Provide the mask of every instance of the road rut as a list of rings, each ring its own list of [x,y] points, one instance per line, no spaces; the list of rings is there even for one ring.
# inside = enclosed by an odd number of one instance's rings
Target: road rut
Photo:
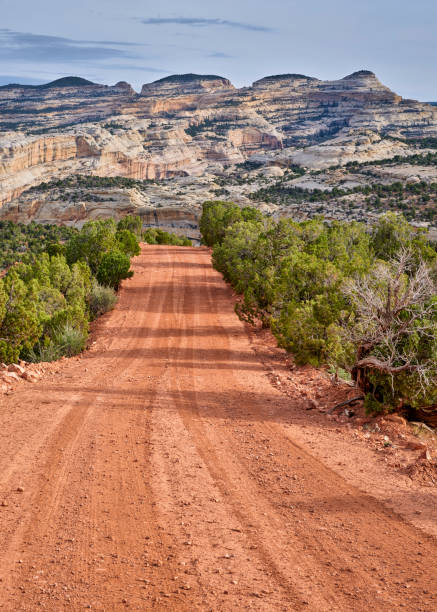
[[[78,360],[69,361],[32,386],[28,385],[0,401],[0,514],[0,609],[5,611],[66,610],[121,610],[232,611],[238,609],[271,611],[310,610],[318,612],[403,609],[426,612],[436,609],[436,541],[370,496],[355,488],[294,440],[288,428],[293,419],[288,399],[269,384],[261,358],[253,350],[245,327],[234,314],[232,293],[212,267],[208,249],[146,246],[134,261],[135,276],[124,284],[117,307],[98,321],[93,346]]]

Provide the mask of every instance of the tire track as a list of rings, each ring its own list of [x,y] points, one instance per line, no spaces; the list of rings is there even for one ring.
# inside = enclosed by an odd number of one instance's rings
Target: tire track
[[[432,565],[423,561],[436,555],[436,542],[350,485],[292,439],[288,428],[289,400],[267,383],[265,366],[253,352],[244,326],[235,317],[231,292],[210,265],[210,255],[206,249],[148,246],[133,263],[137,274],[124,285],[117,308],[99,322],[96,343],[84,358],[64,364],[59,374],[5,399],[0,410],[0,424],[8,459],[0,458],[0,490],[11,504],[0,509],[0,609],[9,611],[62,610],[142,610],[177,611],[290,610],[339,611],[408,609],[426,612],[435,608],[436,579]],[[20,497],[13,489],[18,477],[25,487]]]

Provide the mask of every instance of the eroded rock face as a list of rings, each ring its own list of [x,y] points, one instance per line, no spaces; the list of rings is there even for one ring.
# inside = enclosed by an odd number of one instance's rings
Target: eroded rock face
[[[188,94],[201,94],[209,92],[214,92],[220,90],[235,90],[232,84],[228,79],[215,75],[206,75],[187,74],[183,75],[174,75],[160,79],[152,83],[143,85],[141,92],[141,96],[160,96]]]
[[[243,162],[250,157],[269,156],[280,165],[295,163],[318,169],[354,160],[363,161],[407,154],[411,151],[399,138],[437,136],[437,108],[411,100],[405,100],[380,83],[374,74],[368,71],[360,71],[335,81],[323,81],[303,75],[291,74],[266,77],[257,81],[250,87],[235,89],[227,79],[214,75],[175,75],[143,86],[141,94],[136,94],[128,83],[120,82],[113,87],[91,84],[71,86],[78,81],[68,79],[45,88],[9,86],[0,89],[0,207],[9,202],[7,216],[20,205],[19,195],[33,185],[78,173],[146,179],[163,179],[175,177],[200,177],[212,169],[217,170]],[[32,204],[26,214],[37,214],[38,206]],[[82,212],[85,217],[94,214],[88,209]],[[59,219],[64,219],[64,213],[58,208]]]

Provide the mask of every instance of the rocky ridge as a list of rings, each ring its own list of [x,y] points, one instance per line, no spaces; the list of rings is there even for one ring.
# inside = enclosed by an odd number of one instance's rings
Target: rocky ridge
[[[368,71],[359,71],[339,80],[324,81],[298,74],[275,75],[258,80],[251,87],[235,88],[227,79],[214,75],[175,75],[144,85],[139,95],[125,81],[111,87],[89,83],[74,86],[69,79],[42,87],[7,86],[0,89],[0,217],[26,221],[32,219],[76,223],[101,214],[124,214],[126,201],[134,209],[151,206],[168,190],[166,185],[151,186],[152,195],[142,199],[131,193],[110,195],[106,207],[86,200],[80,206],[68,200],[61,202],[44,197],[37,200],[22,192],[39,183],[78,174],[125,177],[153,181],[175,181],[171,199],[187,210],[194,210],[175,193],[184,177],[190,181],[192,192],[203,196],[214,195],[216,178],[249,159],[268,168],[282,169],[298,164],[315,171],[352,161],[365,162],[397,155],[406,156],[415,152],[407,140],[437,136],[437,107],[411,100],[405,100],[380,83],[374,74]]]

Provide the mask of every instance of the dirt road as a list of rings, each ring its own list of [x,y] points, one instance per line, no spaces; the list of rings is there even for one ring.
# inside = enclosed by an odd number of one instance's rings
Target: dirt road
[[[210,265],[209,254],[204,249],[148,246],[135,261],[135,276],[125,283],[116,310],[99,320],[95,345],[80,359],[67,362],[35,385],[28,384],[0,403],[0,602],[1,611],[120,610],[232,611],[240,609],[279,611],[349,611],[436,610],[436,541],[372,498],[354,488],[307,450],[295,443],[288,429],[292,418],[288,399],[268,383],[262,362],[252,349],[245,328],[234,314],[231,292]]]

